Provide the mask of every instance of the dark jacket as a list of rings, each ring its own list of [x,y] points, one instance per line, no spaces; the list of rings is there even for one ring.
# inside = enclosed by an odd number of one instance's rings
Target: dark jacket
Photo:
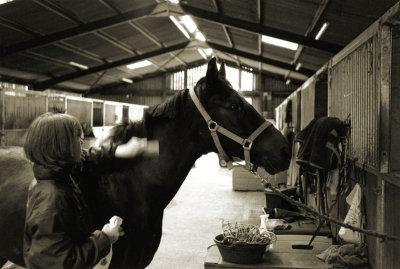
[[[33,269],[92,268],[110,251],[110,241],[104,233],[98,230],[94,230],[89,210],[79,189],[68,172],[51,170],[43,166],[34,164],[33,169],[35,177],[29,189],[24,234],[24,258],[27,268]],[[82,171],[100,168],[106,165],[114,159],[115,148],[98,151],[93,149],[86,154],[82,154]]]

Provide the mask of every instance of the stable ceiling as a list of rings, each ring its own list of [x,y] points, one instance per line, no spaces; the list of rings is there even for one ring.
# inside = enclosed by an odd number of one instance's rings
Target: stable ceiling
[[[0,5],[0,80],[5,81],[26,84],[37,90],[52,88],[84,93],[88,91],[94,92],[100,90],[112,93],[113,89],[126,83],[121,80],[126,77],[134,82],[170,71],[197,65],[206,62],[199,49],[212,48],[212,55],[232,65],[244,66],[285,80],[289,79],[300,82],[305,80],[398,1],[390,0],[246,0],[193,0],[181,1],[177,4],[167,1],[143,0],[16,0]],[[179,21],[183,15],[190,15],[198,29],[205,37],[205,42],[195,39],[195,32],[186,38],[170,18],[171,15]],[[262,42],[262,34],[299,44],[298,48],[294,50],[279,47]],[[125,65],[148,59],[152,65],[136,69],[128,69]],[[326,31],[318,41],[314,39],[324,22],[330,23]],[[71,61],[83,66],[71,65]]]

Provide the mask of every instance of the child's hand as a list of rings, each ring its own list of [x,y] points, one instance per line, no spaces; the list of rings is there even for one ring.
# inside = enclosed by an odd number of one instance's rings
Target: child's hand
[[[117,241],[119,237],[124,235],[125,234],[123,231],[122,227],[120,226],[122,223],[122,219],[116,216],[115,216],[110,219],[110,223],[105,224],[102,230],[108,237],[111,243],[112,244],[113,244]]]

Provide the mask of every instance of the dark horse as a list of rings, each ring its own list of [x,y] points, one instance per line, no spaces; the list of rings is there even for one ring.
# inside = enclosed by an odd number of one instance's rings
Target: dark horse
[[[123,226],[126,234],[113,246],[114,254],[110,268],[144,268],[149,265],[159,245],[162,232],[163,211],[177,192],[196,160],[204,154],[216,151],[208,126],[195,106],[187,89],[176,94],[165,102],[147,110],[144,119],[139,122],[115,127],[111,137],[113,141],[124,142],[133,136],[145,137],[159,140],[159,156],[155,158],[140,157],[133,160],[116,160],[106,173],[96,175],[92,173],[90,178],[80,182],[81,189],[91,208],[98,229],[114,215],[120,216],[124,219]],[[21,148],[11,147],[0,150],[0,257],[23,266],[22,248],[24,220],[28,186],[33,178],[31,166],[25,158]],[[225,69],[223,64],[219,72],[214,58],[209,62],[206,76],[199,81],[195,88],[201,103],[214,121],[239,136],[246,138],[265,121],[230,85],[225,78]],[[251,161],[256,165],[262,166],[271,174],[287,169],[290,159],[288,142],[279,131],[270,125],[255,140],[251,148]],[[243,158],[243,150],[241,145],[224,136],[220,135],[221,144],[228,155]]]

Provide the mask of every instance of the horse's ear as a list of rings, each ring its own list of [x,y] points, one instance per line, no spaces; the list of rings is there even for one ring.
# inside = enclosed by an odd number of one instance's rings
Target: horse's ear
[[[218,71],[216,62],[216,58],[214,57],[209,61],[208,66],[208,67],[206,75],[206,80],[209,85],[211,85],[215,83],[218,77]]]
[[[226,79],[225,63],[223,62],[222,61],[219,71],[219,78]]]

